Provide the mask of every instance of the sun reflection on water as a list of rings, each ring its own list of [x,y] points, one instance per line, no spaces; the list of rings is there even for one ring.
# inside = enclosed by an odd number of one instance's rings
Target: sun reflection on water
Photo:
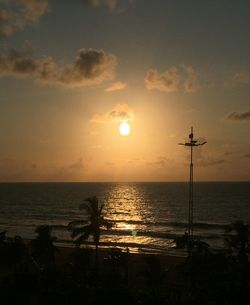
[[[148,203],[147,199],[140,188],[135,185],[125,184],[115,184],[111,191],[105,203],[108,218],[115,221],[119,221],[120,227],[125,225],[124,229],[136,229],[136,226],[129,225],[128,221],[138,222],[152,221],[153,216],[148,207]],[[121,221],[125,221],[124,223]]]
[[[155,239],[148,236],[144,236],[144,232],[148,230],[146,223],[153,223],[155,221],[151,206],[152,202],[150,202],[143,192],[143,189],[135,184],[114,184],[105,200],[105,210],[104,210],[106,217],[114,223],[112,230],[119,234],[107,234],[101,239],[105,242],[109,242],[127,245],[149,245],[154,243]]]

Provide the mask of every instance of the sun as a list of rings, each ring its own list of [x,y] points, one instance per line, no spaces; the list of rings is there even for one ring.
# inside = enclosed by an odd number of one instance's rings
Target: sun
[[[119,131],[122,136],[128,136],[130,133],[130,125],[126,122],[122,122],[119,126]]]

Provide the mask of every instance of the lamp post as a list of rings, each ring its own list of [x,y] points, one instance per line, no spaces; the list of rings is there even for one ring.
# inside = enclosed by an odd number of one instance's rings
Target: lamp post
[[[192,254],[193,242],[193,148],[198,146],[202,146],[207,143],[206,142],[200,143],[196,143],[199,141],[195,140],[194,141],[193,127],[191,127],[191,132],[189,135],[189,142],[183,143],[179,143],[179,145],[187,146],[190,147],[190,163],[189,182],[189,196],[188,215],[188,252],[190,256]]]

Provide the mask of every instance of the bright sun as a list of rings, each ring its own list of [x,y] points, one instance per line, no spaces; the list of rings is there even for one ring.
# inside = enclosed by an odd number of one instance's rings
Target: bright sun
[[[130,125],[126,122],[122,122],[119,126],[119,131],[122,136],[128,136],[130,133]]]

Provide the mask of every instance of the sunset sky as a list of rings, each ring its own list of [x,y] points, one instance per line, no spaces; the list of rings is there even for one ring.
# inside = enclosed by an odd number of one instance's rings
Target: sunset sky
[[[195,157],[195,179],[200,181],[229,180],[250,180],[250,1],[244,0],[98,0],[0,0],[0,138],[1,142],[0,159],[0,181],[185,181],[188,177],[188,149],[177,144],[186,141],[191,126],[193,126],[196,139],[208,141],[204,147],[197,149]],[[126,121],[131,125],[131,132],[127,137],[119,134],[119,123]]]

